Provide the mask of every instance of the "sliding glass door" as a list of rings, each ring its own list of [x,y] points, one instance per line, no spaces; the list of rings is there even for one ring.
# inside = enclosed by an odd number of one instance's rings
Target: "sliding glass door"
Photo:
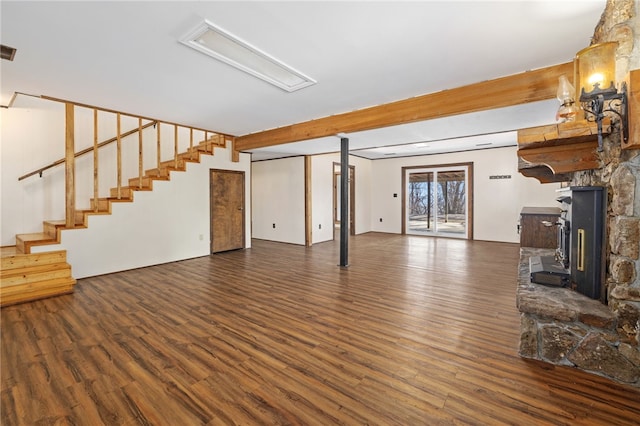
[[[407,234],[448,236],[462,238],[469,238],[469,205],[468,201],[469,179],[469,165],[450,166],[423,168],[405,168],[405,230]]]

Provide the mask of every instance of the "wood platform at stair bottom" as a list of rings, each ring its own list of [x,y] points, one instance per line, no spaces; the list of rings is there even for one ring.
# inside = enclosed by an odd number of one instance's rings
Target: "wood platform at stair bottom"
[[[21,254],[7,248],[3,248],[2,253],[0,272],[0,306],[4,307],[10,305],[73,292],[76,281],[71,274],[71,267],[66,261],[66,251],[62,250],[33,254]]]

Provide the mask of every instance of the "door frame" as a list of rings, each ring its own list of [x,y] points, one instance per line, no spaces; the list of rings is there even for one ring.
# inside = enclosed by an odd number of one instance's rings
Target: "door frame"
[[[407,178],[406,180],[407,171],[414,169],[446,168],[455,167],[467,167],[467,187],[466,191],[467,213],[467,223],[465,239],[473,240],[473,176],[473,162],[467,162],[463,163],[456,163],[429,165],[413,166],[401,167],[402,179],[402,206],[401,210],[402,218],[401,234],[407,235],[406,205],[407,189]],[[447,235],[442,235],[438,234],[432,236],[443,237],[447,237],[452,238]]]
[[[246,184],[246,176],[245,171],[239,170],[234,170],[211,168],[209,171],[209,195],[210,199],[209,208],[209,217],[210,237],[209,254],[218,253],[213,251],[214,245],[214,230],[212,225],[214,217],[214,202],[215,202],[213,194],[213,173],[232,173],[241,175],[242,179],[241,191],[242,199],[242,228],[241,232],[242,246],[234,249],[242,249],[246,248],[246,192],[245,188]]]
[[[349,165],[349,211],[349,235],[355,235],[355,230],[356,224],[355,217],[356,219],[355,210],[355,182],[356,178],[355,167],[354,165]],[[338,194],[337,187],[338,183],[337,176],[341,176],[340,169],[340,162],[333,162],[333,168],[332,173],[333,179],[332,183],[333,187],[333,201],[332,212],[333,234],[333,238],[335,241],[335,226],[339,221],[339,212],[337,212],[338,198]]]

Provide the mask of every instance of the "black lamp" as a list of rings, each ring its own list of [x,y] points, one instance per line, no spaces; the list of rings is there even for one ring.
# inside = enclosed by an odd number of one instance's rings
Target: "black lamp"
[[[618,42],[607,42],[593,45],[578,52],[576,56],[576,66],[578,71],[580,94],[579,100],[587,120],[596,122],[598,130],[598,151],[602,151],[603,144],[602,139],[602,120],[607,116],[611,117],[614,113],[619,119],[623,141],[628,140],[627,96],[626,83],[622,82],[620,93],[615,86],[615,54]]]

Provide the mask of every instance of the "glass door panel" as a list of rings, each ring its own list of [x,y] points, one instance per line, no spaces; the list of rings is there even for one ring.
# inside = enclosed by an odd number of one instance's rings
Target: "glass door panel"
[[[455,170],[438,172],[437,198],[438,208],[438,215],[437,228],[439,232],[453,233],[458,234],[465,234],[466,212],[465,170]]]
[[[418,172],[414,173],[410,173],[408,183],[407,194],[408,204],[407,208],[408,216],[408,231],[418,233],[433,232],[435,221],[435,213],[433,209],[433,200],[432,193],[434,189],[434,172],[429,172],[421,173]]]
[[[461,166],[457,167],[447,167],[416,169],[406,169],[406,176],[407,187],[405,189],[406,233],[420,235],[438,235],[465,238],[467,234],[467,218],[468,214],[467,193],[468,166]]]

